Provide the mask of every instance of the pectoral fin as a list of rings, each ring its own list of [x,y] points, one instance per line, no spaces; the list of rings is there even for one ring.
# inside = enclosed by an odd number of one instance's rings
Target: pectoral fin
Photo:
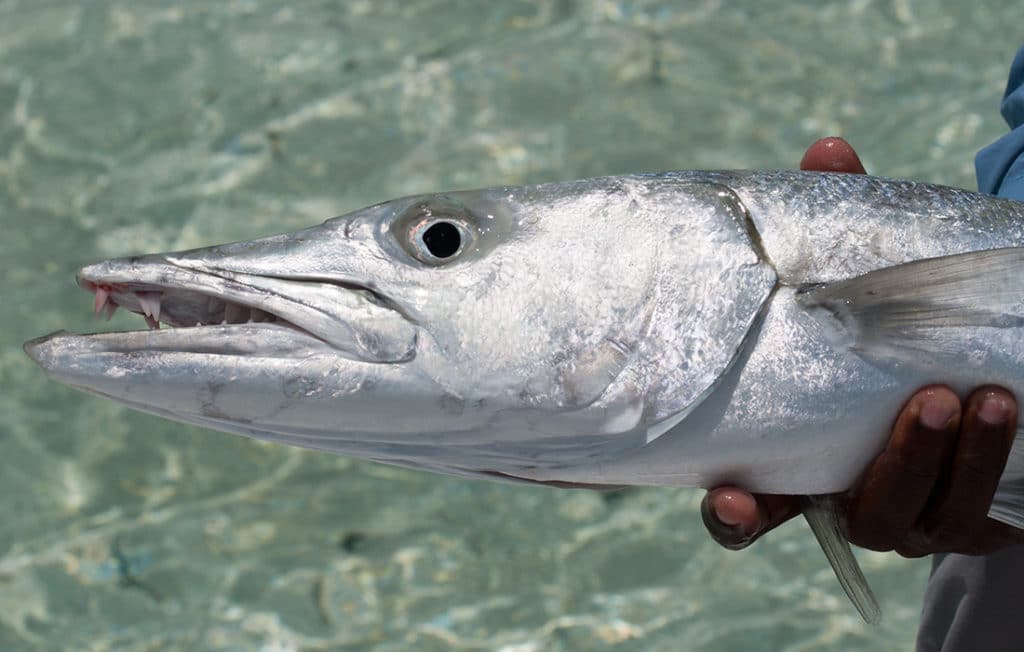
[[[797,299],[806,309],[825,309],[841,323],[844,334],[851,338],[851,346],[869,357],[905,356],[906,353],[961,354],[956,341],[944,336],[943,329],[960,327],[1024,328],[1024,248],[1004,248],[926,259],[877,270],[852,279],[804,288],[798,292]]]
[[[874,271],[852,279],[804,288],[797,295],[797,300],[809,311],[822,310],[839,324],[835,335],[863,357],[876,360],[894,357],[917,365],[941,360],[944,369],[965,359],[962,335],[948,329],[961,328],[1024,329],[1024,248],[1017,247],[973,252],[917,261]],[[1024,428],[1017,435],[989,513],[989,517],[1024,530]]]
[[[810,526],[844,591],[865,621],[870,624],[878,624],[881,619],[880,607],[857,562],[840,526],[837,501],[833,495],[805,497],[803,511],[805,518]]]
[[[993,500],[988,516],[993,519],[1007,524],[1013,527],[1024,530],[1024,428],[1018,428],[1008,460]]]

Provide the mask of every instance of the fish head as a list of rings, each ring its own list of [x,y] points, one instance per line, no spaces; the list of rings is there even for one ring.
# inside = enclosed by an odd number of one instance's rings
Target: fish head
[[[415,196],[378,204],[300,231],[255,240],[186,251],[111,260],[86,267],[78,273],[78,285],[94,293],[97,312],[120,306],[145,316],[153,330],[85,335],[58,333],[26,343],[25,351],[56,380],[167,418],[270,440],[411,466],[468,474],[499,472],[521,464],[561,464],[642,444],[649,436],[644,424],[673,412],[683,382],[660,369],[681,356],[696,355],[675,317],[706,318],[708,300],[721,305],[744,280],[733,273],[758,261],[741,229],[724,217],[713,189],[679,189],[659,181],[609,179]],[[724,348],[734,347],[757,309],[756,304],[730,320]],[[721,370],[721,361],[711,361],[693,381],[708,385]],[[664,334],[670,333],[680,351],[665,352]],[[711,248],[735,245],[737,260]],[[672,228],[692,227],[673,245]],[[718,312],[737,313],[732,303]]]

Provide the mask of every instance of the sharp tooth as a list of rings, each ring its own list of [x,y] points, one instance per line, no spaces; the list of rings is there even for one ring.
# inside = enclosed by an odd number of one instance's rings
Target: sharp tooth
[[[94,314],[98,315],[105,309],[109,296],[109,291],[100,287],[96,287],[94,302]]]
[[[147,292],[143,293],[135,293],[143,314],[148,317],[152,317],[155,320],[159,322],[161,310],[161,300],[162,294],[158,292]]]
[[[146,314],[145,318],[146,322],[150,329],[160,329],[160,325],[158,321],[154,318]]]
[[[105,317],[106,321],[109,321],[117,309],[118,308],[118,304],[112,301],[107,301],[105,308]]]

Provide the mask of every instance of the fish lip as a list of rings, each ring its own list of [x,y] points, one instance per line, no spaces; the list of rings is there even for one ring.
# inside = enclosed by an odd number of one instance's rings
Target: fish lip
[[[59,330],[25,341],[22,346],[23,352],[38,365],[45,367],[43,360],[42,350],[44,346],[52,340],[61,337],[71,335],[68,331],[62,330]]]
[[[343,281],[315,278],[283,278],[271,275],[241,274],[215,268],[182,265],[162,254],[109,260],[82,268],[76,275],[77,285],[96,296],[96,314],[115,305],[144,316],[152,329],[159,328],[158,323],[177,329],[188,329],[192,338],[200,340],[214,333],[221,335],[234,329],[239,334],[275,328],[275,336],[283,335],[279,329],[288,329],[298,338],[314,341],[341,356],[362,362],[381,363],[403,363],[415,358],[416,342],[415,324],[397,303],[369,285],[349,280]],[[372,350],[357,342],[360,331],[355,317],[350,321],[335,315],[326,317],[307,301],[279,289],[301,289],[313,283],[331,287],[334,292],[364,299],[389,314],[392,322],[401,321],[413,330],[412,335],[403,333],[410,342],[397,342],[398,350]],[[25,343],[24,347],[33,347],[58,335],[71,335],[60,331]],[[152,317],[146,299],[139,299],[158,292],[157,311]],[[100,338],[106,333],[93,333],[75,337]],[[351,333],[338,335],[329,326],[340,332],[347,330]],[[146,350],[145,337],[138,350]],[[102,303],[98,295],[101,290],[104,294]],[[257,321],[251,321],[258,312]]]

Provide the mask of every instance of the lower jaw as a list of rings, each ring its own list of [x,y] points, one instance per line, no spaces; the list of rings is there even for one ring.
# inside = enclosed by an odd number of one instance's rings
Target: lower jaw
[[[108,353],[137,354],[154,353],[199,353],[262,357],[293,357],[321,353],[339,353],[336,349],[322,341],[295,328],[274,324],[233,324],[209,326],[183,327],[155,330],[85,334],[57,333],[26,343],[26,351],[34,358],[38,358],[29,348],[65,346],[69,355]]]

